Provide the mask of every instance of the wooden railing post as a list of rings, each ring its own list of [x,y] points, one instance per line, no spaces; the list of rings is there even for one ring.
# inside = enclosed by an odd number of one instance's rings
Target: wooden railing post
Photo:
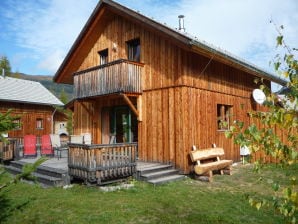
[[[69,171],[69,175],[83,180],[87,183],[95,183],[100,184],[105,183],[111,181],[116,181],[120,179],[125,178],[134,174],[136,165],[136,158],[137,143],[132,143],[130,144],[122,144],[100,145],[93,145],[71,144],[69,146],[69,156],[68,161]]]

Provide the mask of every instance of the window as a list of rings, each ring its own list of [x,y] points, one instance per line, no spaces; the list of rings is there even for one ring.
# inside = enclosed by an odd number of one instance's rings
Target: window
[[[43,119],[39,118],[37,118],[36,121],[36,129],[43,129]]]
[[[230,126],[230,123],[232,111],[232,106],[229,105],[217,104],[217,129],[220,130],[228,130]]]
[[[140,39],[134,39],[127,42],[128,57],[128,60],[139,62],[140,62]]]
[[[13,120],[13,122],[15,125],[14,130],[21,130],[21,119],[18,118],[18,119]]]
[[[135,116],[127,106],[116,106],[118,107],[113,107],[110,111],[109,116],[110,118],[109,123],[110,127],[109,127],[111,139],[110,138],[110,143],[118,143],[133,142],[137,142],[138,140],[138,124],[136,116]]]
[[[103,65],[107,63],[108,63],[108,49],[106,49],[98,52],[99,56],[99,65]]]

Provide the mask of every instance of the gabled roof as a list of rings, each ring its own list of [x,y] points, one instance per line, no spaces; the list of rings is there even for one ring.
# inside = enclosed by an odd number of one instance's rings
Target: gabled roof
[[[26,80],[0,76],[0,101],[25,103],[45,105],[50,105],[63,106],[64,104],[51,93],[51,92],[38,82],[30,81]]]
[[[111,0],[101,0],[94,10],[71,48],[65,58],[54,77],[54,81],[68,83],[71,79],[62,76],[70,76],[73,74],[67,74],[66,69],[70,73],[76,72],[69,68],[69,65],[72,61],[72,56],[78,60],[77,51],[80,50],[86,40],[86,35],[92,33],[92,28],[94,30],[99,19],[103,18],[104,13],[108,11],[122,16],[136,23],[144,25],[154,31],[170,37],[186,49],[193,52],[209,57],[213,60],[219,61],[247,72],[251,74],[277,83],[282,85],[286,85],[287,81],[268,72],[260,68],[253,64],[248,62],[221,49],[213,46],[188,34],[172,28],[155,20],[145,16],[133,10],[119,4]]]

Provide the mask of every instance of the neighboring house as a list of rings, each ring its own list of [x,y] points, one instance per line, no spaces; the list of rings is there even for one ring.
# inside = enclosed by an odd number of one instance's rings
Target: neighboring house
[[[280,103],[285,109],[289,110],[293,110],[298,111],[298,104],[296,100],[292,101],[287,97],[287,93],[288,94],[290,93],[290,89],[288,87],[284,87],[282,88],[277,92],[276,93],[278,97]]]
[[[68,136],[69,134],[67,130],[67,121],[68,119],[66,114],[60,111],[56,111],[54,117],[54,133],[59,135]]]
[[[18,124],[17,128],[8,132],[8,137],[13,138],[23,138],[24,135],[32,134],[39,137],[45,134],[53,133],[54,129],[54,122],[66,120],[64,119],[61,120],[61,116],[56,116],[59,114],[55,108],[55,106],[63,106],[64,104],[42,85],[38,82],[0,76],[0,113],[4,113],[11,109],[12,113],[11,114],[19,117],[20,118],[14,121]]]
[[[191,170],[191,161],[188,155],[193,145],[202,148],[210,147],[214,143],[219,147],[224,147],[226,159],[240,160],[239,147],[234,144],[232,140],[225,138],[224,132],[234,119],[238,119],[249,122],[248,111],[261,109],[251,98],[252,90],[258,87],[254,82],[255,77],[263,78],[268,85],[273,81],[280,84],[285,84],[284,80],[278,78],[226,52],[205,43],[181,31],[169,27],[112,1],[102,0],[97,6],[73,45],[54,77],[54,82],[74,84],[74,100],[72,105],[74,112],[74,134],[91,133],[93,144],[106,144],[128,142],[138,142],[138,160],[171,163],[185,174]]]

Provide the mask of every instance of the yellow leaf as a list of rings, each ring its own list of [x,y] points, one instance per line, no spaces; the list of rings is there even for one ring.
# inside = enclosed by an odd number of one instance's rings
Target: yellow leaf
[[[257,204],[255,205],[258,211],[261,207],[262,205],[262,203],[261,202],[257,202],[259,203],[255,203]]]

